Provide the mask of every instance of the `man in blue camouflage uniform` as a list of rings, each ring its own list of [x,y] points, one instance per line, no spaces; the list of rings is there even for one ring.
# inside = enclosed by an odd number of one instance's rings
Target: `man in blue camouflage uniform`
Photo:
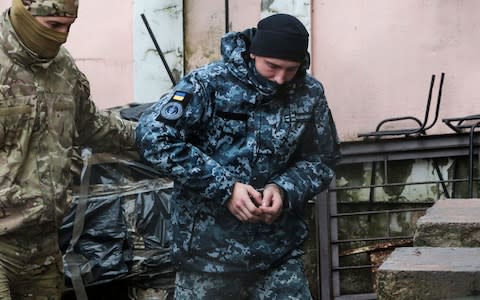
[[[142,156],[176,183],[172,203],[172,255],[178,269],[176,281],[175,299],[311,299],[301,259],[303,244],[307,236],[306,211],[308,201],[327,187],[334,174],[333,167],[339,156],[336,130],[325,98],[322,84],[306,73],[309,64],[308,45],[308,32],[297,18],[285,14],[277,14],[261,20],[256,28],[226,34],[221,41],[222,61],[212,63],[198,69],[185,76],[176,87],[141,117],[137,130],[137,143]]]

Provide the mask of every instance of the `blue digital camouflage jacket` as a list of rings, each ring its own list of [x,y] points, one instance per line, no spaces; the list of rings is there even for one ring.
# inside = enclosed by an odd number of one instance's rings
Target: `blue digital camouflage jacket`
[[[247,59],[248,35],[241,33],[229,33],[222,38],[221,47],[223,61],[211,63],[188,74],[166,95],[140,118],[137,130],[137,142],[140,154],[165,175],[174,180],[175,186],[172,202],[171,231],[172,237],[171,246],[173,258],[179,268],[198,271],[213,272],[261,271],[276,265],[289,258],[302,255],[301,247],[307,235],[305,212],[308,201],[327,187],[334,175],[333,167],[339,156],[337,133],[326,101],[321,83],[306,73],[308,65],[307,60],[294,79],[287,86],[278,86],[257,74],[253,62]],[[285,193],[283,214],[272,224],[240,222],[227,209],[226,204],[230,197],[235,182],[247,183],[262,189],[265,184],[273,182],[280,186]]]

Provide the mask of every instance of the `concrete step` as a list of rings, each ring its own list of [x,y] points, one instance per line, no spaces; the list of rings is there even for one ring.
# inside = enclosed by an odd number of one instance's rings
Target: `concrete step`
[[[377,272],[377,296],[379,300],[386,300],[419,299],[423,300],[438,299],[480,299],[480,248],[436,247],[401,247],[395,249],[379,268]]]
[[[480,247],[480,199],[444,199],[438,201],[431,207],[427,211],[425,215],[419,218],[416,224],[416,229],[413,240],[413,246],[420,246],[445,247]]]

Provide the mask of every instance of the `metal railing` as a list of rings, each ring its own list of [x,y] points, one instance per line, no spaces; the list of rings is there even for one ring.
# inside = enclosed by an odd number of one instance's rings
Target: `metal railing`
[[[412,241],[413,234],[395,235],[389,231],[390,218],[393,214],[414,213],[420,214],[433,203],[432,199],[401,204],[408,207],[396,208],[394,203],[383,203],[384,208],[375,210],[372,205],[380,204],[373,191],[376,189],[437,184],[438,188],[437,196],[445,198],[455,197],[459,194],[454,187],[460,183],[468,184],[468,191],[473,190],[473,183],[480,179],[474,177],[473,157],[477,154],[476,148],[480,143],[480,138],[469,131],[446,135],[426,135],[389,139],[378,139],[347,143],[343,143],[341,147],[343,158],[339,166],[359,164],[383,163],[385,173],[391,161],[398,161],[416,159],[429,160],[433,162],[436,178],[419,179],[414,182],[387,182],[377,183],[373,181],[364,185],[332,186],[316,199],[318,257],[319,265],[318,273],[319,283],[319,292],[318,299],[377,299],[374,289],[366,293],[347,294],[343,293],[341,285],[341,274],[362,270],[374,271],[376,266],[372,264],[341,264],[340,260],[345,253],[355,254],[351,251],[340,250],[347,245],[360,245],[389,243],[392,250],[402,242]],[[376,215],[383,215],[387,218],[384,234],[380,236],[369,236],[339,237],[339,232],[343,232],[340,223],[348,218],[361,217],[369,218]],[[444,179],[435,161],[441,158],[447,158],[454,161],[467,161],[468,172],[466,178],[456,178],[454,174]],[[339,194],[367,188],[371,191],[367,199],[363,199],[363,210],[353,211],[338,210],[346,204],[340,198]],[[384,173],[384,178],[389,177]]]

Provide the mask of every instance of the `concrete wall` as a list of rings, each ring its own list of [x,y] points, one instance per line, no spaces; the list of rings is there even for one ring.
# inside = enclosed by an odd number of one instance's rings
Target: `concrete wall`
[[[324,82],[329,100],[340,132],[343,140],[355,139],[359,132],[372,131],[383,118],[411,115],[423,119],[431,73],[439,75],[443,71],[446,75],[440,118],[463,116],[480,112],[480,97],[476,90],[476,84],[480,79],[480,58],[478,54],[480,21],[475,12],[480,10],[480,2],[459,0],[438,1],[430,0],[421,1],[415,0],[371,0],[367,1],[349,0],[322,0],[313,2],[312,25],[313,45],[313,74]],[[445,125],[440,122],[428,133],[437,133],[450,132]]]
[[[133,1],[134,38],[133,42],[134,52],[134,100],[137,102],[151,102],[155,101],[173,85],[167,70],[167,66],[163,62],[151,38],[140,15],[144,14],[162,52],[162,53],[176,83],[183,73],[183,1],[179,0],[166,0],[162,1],[154,0]]]
[[[93,100],[101,107],[107,107],[125,104],[133,101],[133,63],[132,56],[133,56],[131,3],[127,1],[120,1],[114,5],[108,2],[91,0],[82,0],[79,9],[79,17],[71,29],[71,33],[67,42],[66,46],[75,58],[78,66],[88,77],[90,81]]]
[[[99,106],[104,108],[128,103],[133,101],[133,50],[132,5],[131,1],[118,1],[112,6],[110,2],[91,0],[82,0],[79,9],[79,17],[72,27],[66,46],[74,57],[80,69],[86,74],[90,81],[92,98]],[[0,0],[0,12],[10,6],[12,0]]]
[[[296,14],[311,28],[312,73],[323,82],[342,140],[356,140],[358,133],[373,130],[380,121],[386,118],[411,115],[423,120],[430,76],[445,71],[446,75],[440,118],[465,116],[480,111],[480,97],[475,90],[475,83],[480,80],[480,58],[477,54],[480,22],[475,13],[480,9],[480,2],[460,0],[437,1],[397,0],[318,0],[314,1],[274,0],[230,0],[230,30],[240,30],[254,26],[260,17],[274,12],[286,12]],[[80,18],[74,26],[67,46],[91,81],[93,97],[101,107],[109,107],[135,101],[140,102],[155,101],[170,85],[170,81],[139,16],[143,12],[147,15],[169,64],[176,76],[181,76],[184,44],[186,71],[219,57],[219,39],[225,30],[225,1],[217,0],[120,1],[112,5],[93,0],[82,0],[80,6]],[[446,133],[451,132],[441,121],[428,133]],[[10,0],[1,0],[0,6],[2,10],[10,5]],[[414,124],[401,124],[401,127],[408,127]]]
[[[224,0],[205,0],[201,1],[195,0],[185,0],[185,9],[184,13],[185,19],[185,55],[186,59],[185,66],[187,72],[197,67],[212,61],[220,59],[220,40],[226,31],[226,9]],[[260,4],[258,0],[230,1],[228,15],[230,30],[240,31],[250,27],[254,27],[260,17]]]
[[[91,86],[92,99],[102,108],[117,106],[133,102],[149,102],[156,101],[160,95],[172,86],[170,79],[139,14],[144,13],[148,20],[169,65],[177,79],[183,74],[183,33],[182,0],[157,1],[153,0],[131,1],[117,1],[114,6],[108,2],[89,0],[80,0],[79,17],[72,27],[66,46],[75,58],[78,66],[88,76]],[[1,12],[11,5],[11,0],[1,0],[0,5]]]
[[[226,22],[226,9],[224,0],[206,0],[200,1],[190,0],[186,0],[184,13],[185,17],[185,52],[186,62],[185,67],[187,72],[195,68],[211,61],[220,59],[220,40],[226,31],[225,20]],[[293,0],[265,0],[261,1],[255,0],[231,0],[229,3],[228,18],[230,31],[242,31],[248,28],[256,26],[260,18],[279,12],[292,14],[296,16],[304,23],[307,28],[310,28],[310,0],[295,1]]]

